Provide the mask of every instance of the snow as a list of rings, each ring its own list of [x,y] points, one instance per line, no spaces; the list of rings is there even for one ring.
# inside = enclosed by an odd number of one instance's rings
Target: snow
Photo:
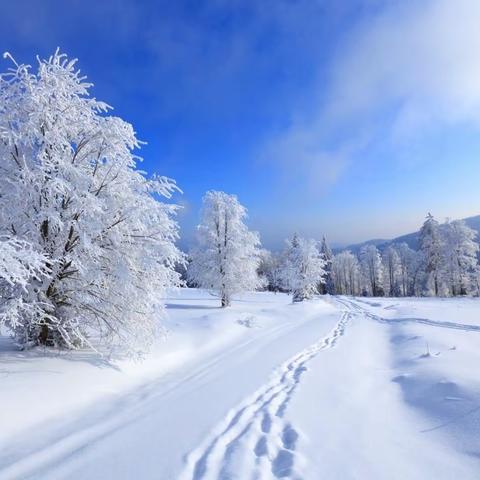
[[[311,366],[312,380],[301,384],[291,406],[291,423],[302,433],[298,448],[309,462],[299,478],[370,479],[478,478],[480,445],[478,441],[480,412],[472,411],[471,398],[480,398],[480,382],[473,367],[480,355],[469,347],[479,343],[480,337],[477,333],[416,323],[411,317],[413,309],[419,317],[435,321],[446,316],[442,300],[373,300],[370,306],[361,301],[353,302],[363,310],[353,314],[345,336],[339,348],[330,350],[313,360]],[[449,305],[454,312],[459,303],[467,315],[472,318],[479,305],[477,301],[452,300]],[[365,310],[393,322],[368,321],[363,313]],[[430,350],[441,355],[424,358],[426,340],[430,343]],[[405,323],[395,321],[403,316],[412,319]],[[395,303],[400,305],[403,315],[397,315]],[[468,441],[463,446],[459,444],[460,436]],[[458,401],[453,402],[450,397],[458,393]],[[442,339],[442,348],[433,339]],[[454,342],[457,346],[457,350],[449,350]],[[466,395],[467,385],[472,395]]]
[[[0,337],[0,413],[0,479],[90,479],[95,478],[182,479],[363,479],[478,478],[480,463],[480,379],[478,375],[480,330],[479,299],[421,299],[322,297],[293,305],[287,294],[251,293],[233,299],[232,308],[218,309],[218,298],[197,289],[182,289],[167,298],[167,335],[143,361],[114,361],[84,350],[66,353],[38,348],[25,352],[16,351],[7,336]]]

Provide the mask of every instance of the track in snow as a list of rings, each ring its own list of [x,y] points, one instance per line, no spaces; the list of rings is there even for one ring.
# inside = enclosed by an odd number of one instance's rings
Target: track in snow
[[[314,344],[300,352],[282,365],[271,381],[262,387],[229,414],[200,446],[188,455],[184,472],[180,475],[181,480],[217,480],[283,478],[298,478],[295,467],[300,455],[296,452],[298,433],[284,417],[291,398],[310,360],[323,350],[334,347],[343,333],[352,313],[348,311],[343,313],[341,318],[331,333]]]
[[[344,298],[337,298],[337,301],[349,309],[365,316],[370,319],[381,323],[394,325],[404,323],[416,323],[436,327],[458,330],[480,332],[480,326],[476,325],[472,325],[455,322],[443,321],[437,321],[429,319],[409,317],[393,318],[386,318],[368,311],[367,309],[357,304],[356,301]],[[371,306],[375,306],[367,302],[361,301],[361,302]]]

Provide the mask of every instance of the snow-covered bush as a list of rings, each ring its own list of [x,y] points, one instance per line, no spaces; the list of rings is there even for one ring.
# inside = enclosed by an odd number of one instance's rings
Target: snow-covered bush
[[[325,270],[325,261],[318,249],[316,240],[306,239],[294,235],[293,240],[287,240],[287,245],[283,255],[283,262],[281,271],[283,287],[293,295],[293,302],[299,302],[312,297],[318,290],[318,285],[324,282]]]
[[[249,230],[244,222],[247,215],[247,209],[240,204],[236,196],[216,191],[208,191],[204,197],[201,222],[197,229],[197,244],[190,254],[191,261],[188,271],[189,280],[200,287],[209,289],[216,292],[220,297],[222,307],[230,306],[233,294],[258,288],[262,283],[257,271],[260,261],[260,242],[258,234]]]
[[[94,332],[106,341],[120,343],[132,349],[146,346],[154,337],[165,287],[175,284],[179,278],[172,267],[182,257],[174,244],[177,237],[177,226],[173,218],[177,206],[160,203],[156,197],[169,197],[176,188],[174,181],[161,177],[149,180],[135,167],[139,158],[132,152],[140,146],[132,126],[119,118],[106,114],[110,107],[89,95],[89,86],[74,64],[58,51],[47,60],[39,60],[35,72],[30,66],[13,63],[13,67],[0,77],[0,191],[2,206],[0,213],[0,236],[15,242],[26,242],[32,252],[45,259],[46,276],[30,275],[20,289],[4,278],[0,283],[1,321],[11,329],[19,343],[52,345],[73,348],[89,344],[88,335]],[[7,302],[17,308],[6,308]]]

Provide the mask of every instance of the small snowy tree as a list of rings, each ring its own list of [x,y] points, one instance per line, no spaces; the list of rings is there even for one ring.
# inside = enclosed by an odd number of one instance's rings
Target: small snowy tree
[[[418,261],[418,253],[411,249],[405,242],[394,246],[398,256],[399,278],[400,292],[401,296],[416,295],[414,287]]]
[[[396,250],[393,246],[388,246],[383,253],[382,257],[383,263],[384,279],[385,277],[384,284],[388,291],[388,295],[392,297],[398,294],[399,290],[399,280],[401,271],[400,268],[400,260],[398,254]]]
[[[181,257],[173,242],[177,239],[177,226],[173,219],[176,207],[159,202],[157,196],[169,197],[176,186],[166,178],[147,179],[136,167],[138,158],[132,153],[139,145],[132,126],[120,119],[106,114],[110,107],[89,96],[89,86],[71,61],[57,51],[47,60],[38,60],[36,72],[30,66],[13,63],[13,68],[0,77],[0,193],[2,204],[9,207],[0,209],[0,236],[20,244],[28,245],[29,257],[44,260],[44,276],[27,273],[28,280],[19,288],[4,278],[0,283],[1,322],[12,330],[18,342],[24,345],[40,344],[74,348],[90,344],[88,336],[94,334],[111,343],[120,343],[132,352],[147,347],[157,330],[165,287],[175,284],[179,278],[172,267]],[[34,271],[40,267],[33,262]]]
[[[316,241],[309,239],[304,239],[299,237],[295,234],[292,240],[287,240],[287,246],[284,252],[282,266],[282,282],[286,290],[292,293],[293,297],[293,302],[299,302],[309,298],[317,291],[318,284],[324,282],[325,270],[325,261],[318,250]]]
[[[465,295],[470,291],[475,274],[475,270],[478,262],[477,257],[479,246],[474,240],[477,235],[475,231],[466,225],[464,221],[453,221],[451,222],[446,222],[442,229],[445,265],[444,264],[445,276],[449,286],[450,294],[454,296],[459,295]]]
[[[345,251],[339,253],[332,258],[332,269],[335,285],[336,293],[346,295],[356,295],[360,293],[360,266],[357,257],[349,251]]]
[[[260,261],[260,241],[257,233],[249,231],[244,222],[248,212],[239,202],[236,196],[216,191],[210,191],[203,197],[203,207],[201,224],[197,228],[197,246],[191,251],[191,262],[188,273],[189,279],[197,285],[217,292],[220,297],[222,308],[230,305],[233,294],[258,288],[262,283],[257,273]]]
[[[325,261],[325,273],[324,282],[319,284],[319,293],[324,294],[335,294],[335,287],[332,262],[333,262],[333,254],[326,240],[325,236],[323,236],[320,251]]]
[[[426,279],[425,289],[427,294],[431,292],[436,296],[440,294],[442,275],[442,267],[444,262],[442,241],[438,223],[429,212],[421,228],[419,237],[420,249],[423,259],[423,266]]]
[[[365,282],[366,291],[373,296],[383,296],[384,292],[383,285],[382,286],[383,270],[381,256],[376,246],[372,245],[365,245],[360,252],[360,258],[362,274]]]
[[[281,276],[280,274],[281,260],[278,254],[276,254],[264,249],[261,249],[260,264],[258,269],[258,273],[261,278],[264,279],[265,287],[270,291],[276,292],[280,291],[281,287]]]

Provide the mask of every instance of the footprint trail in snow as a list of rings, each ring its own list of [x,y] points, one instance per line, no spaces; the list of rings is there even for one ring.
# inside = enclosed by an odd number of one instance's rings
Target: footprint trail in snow
[[[299,479],[295,466],[302,458],[296,450],[299,435],[295,429],[284,417],[291,398],[310,360],[323,350],[334,347],[339,338],[343,335],[351,313],[345,312],[331,333],[300,352],[283,364],[270,381],[245,400],[224,419],[200,446],[188,455],[185,469],[180,478],[182,480],[255,480],[283,478]]]

